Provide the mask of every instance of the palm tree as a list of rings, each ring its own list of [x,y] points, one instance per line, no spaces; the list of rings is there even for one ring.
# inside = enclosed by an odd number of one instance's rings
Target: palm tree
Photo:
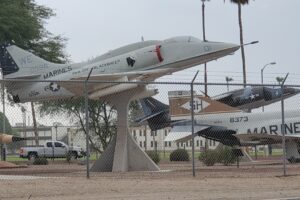
[[[284,78],[285,77],[276,77],[276,81],[277,81],[280,86],[282,82],[283,82]]]
[[[244,48],[243,43],[244,45],[243,38],[243,32],[242,23],[241,6],[249,3],[249,0],[229,0],[233,3],[237,4],[238,6],[238,15],[239,21],[240,35],[240,39],[241,51],[243,67],[243,82],[245,88],[246,86],[246,70],[245,55]]]

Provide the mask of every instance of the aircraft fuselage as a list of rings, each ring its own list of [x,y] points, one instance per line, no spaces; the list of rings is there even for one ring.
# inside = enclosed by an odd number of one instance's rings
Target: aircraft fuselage
[[[82,87],[77,89],[74,83],[74,88],[66,86],[58,81],[81,80],[85,80],[92,69],[91,80],[100,82],[92,85],[88,88],[88,93],[98,92],[116,84],[112,81],[152,81],[159,77],[207,62],[227,55],[237,50],[239,46],[234,44],[213,42],[204,42],[189,36],[176,37],[160,41],[148,41],[131,44],[109,52],[90,61],[76,64],[53,64],[38,58],[32,54],[23,52],[14,46],[7,47],[7,51],[11,54],[15,64],[12,69],[8,67],[4,68],[5,79],[9,79],[35,76],[34,80],[47,81],[52,80],[49,82],[17,83],[12,86],[8,86],[15,100],[21,102],[74,97],[82,95]],[[156,72],[156,70],[163,70],[165,71]],[[119,76],[124,72],[124,76]],[[149,73],[147,76],[143,75]]]

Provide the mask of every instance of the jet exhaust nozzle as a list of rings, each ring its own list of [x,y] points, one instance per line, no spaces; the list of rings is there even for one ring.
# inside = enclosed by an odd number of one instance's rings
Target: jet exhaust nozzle
[[[8,144],[14,142],[26,140],[26,138],[24,138],[16,136],[5,134],[0,134],[0,143],[3,144]]]

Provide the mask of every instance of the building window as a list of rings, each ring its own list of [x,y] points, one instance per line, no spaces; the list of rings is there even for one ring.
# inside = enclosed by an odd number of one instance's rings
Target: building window
[[[190,140],[190,146],[194,145],[193,144],[192,140],[191,142]]]
[[[140,147],[143,147],[142,144],[141,140],[140,143]]]
[[[215,140],[213,140],[213,146],[216,146]]]
[[[146,149],[146,141],[144,141],[144,146]]]
[[[151,147],[153,147],[153,141],[151,141]]]
[[[168,134],[168,130],[166,129],[164,131],[166,137]]]
[[[204,141],[200,140],[200,146],[203,147],[203,142]]]
[[[196,146],[199,147],[199,140],[196,141]]]
[[[212,140],[209,140],[209,146],[212,146]]]
[[[169,147],[171,147],[171,142],[169,142]]]
[[[186,147],[188,147],[188,140],[186,143]]]
[[[169,142],[164,142],[164,146],[167,147],[168,143]]]
[[[155,147],[159,146],[158,145],[157,141],[155,141]]]
[[[133,130],[133,136],[136,137],[136,130]]]
[[[181,147],[183,147],[183,142],[181,142]]]

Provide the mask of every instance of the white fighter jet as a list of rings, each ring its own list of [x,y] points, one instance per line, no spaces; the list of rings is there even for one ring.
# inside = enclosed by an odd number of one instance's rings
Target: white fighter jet
[[[217,141],[230,146],[243,146],[260,145],[280,143],[282,142],[282,122],[281,111],[253,113],[245,112],[207,97],[196,95],[193,102],[195,116],[194,131],[196,135]],[[191,108],[190,95],[186,96],[180,96],[175,93],[169,97],[170,105],[170,112],[171,120],[176,122],[172,124],[172,129],[168,136],[165,139],[165,141],[172,141],[183,142],[192,139],[191,130]],[[287,157],[289,161],[300,161],[300,110],[294,109],[295,110],[285,111],[285,123],[284,128],[286,135],[286,147]]]
[[[239,49],[240,45],[226,43],[202,41],[194,37],[188,36],[182,36],[162,40],[144,41],[132,44],[116,49],[87,62],[72,64],[55,64],[42,59],[14,45],[7,44],[0,46],[0,65],[5,79],[13,80],[18,79],[24,79],[35,80],[38,82],[10,82],[5,84],[9,93],[12,95],[15,102],[23,102],[67,98],[82,96],[84,84],[76,84],[58,81],[69,81],[86,80],[89,74],[92,70],[89,80],[95,82],[88,84],[88,93],[90,99],[95,99],[119,92],[121,92],[138,87],[138,84],[121,84],[112,82],[143,81],[152,81],[162,76],[204,63],[231,54]],[[52,82],[39,82],[37,81],[50,80]],[[103,81],[97,83],[94,81]]]

